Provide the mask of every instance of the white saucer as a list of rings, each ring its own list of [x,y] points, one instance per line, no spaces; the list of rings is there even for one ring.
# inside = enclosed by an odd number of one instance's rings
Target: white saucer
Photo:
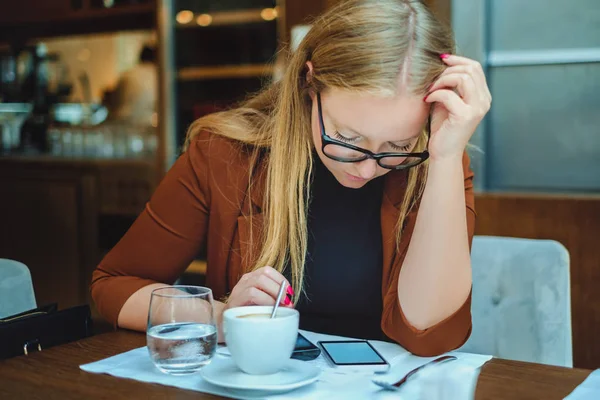
[[[235,364],[231,358],[227,358],[215,357],[212,362],[201,370],[201,375],[206,382],[222,387],[231,389],[252,390],[274,392],[281,392],[293,390],[310,384],[316,381],[319,377],[321,373],[320,369],[312,365],[300,360],[290,359],[289,363],[282,371],[269,375],[249,375],[240,370]]]

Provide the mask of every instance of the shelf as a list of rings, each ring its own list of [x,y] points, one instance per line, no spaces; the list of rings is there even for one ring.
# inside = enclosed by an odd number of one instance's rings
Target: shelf
[[[247,64],[243,65],[231,65],[204,67],[187,67],[179,69],[178,74],[178,79],[183,81],[219,79],[234,78],[243,78],[267,76],[272,76],[274,72],[274,66],[266,64]]]
[[[70,7],[68,1],[62,0],[62,3],[57,0],[16,0],[15,5],[20,1],[25,2],[6,16],[0,13],[0,41],[8,43],[15,38],[24,39],[77,35],[105,32],[115,32],[129,30],[156,29],[156,6],[154,2],[111,8],[84,8],[75,10]],[[49,9],[41,8],[36,4],[44,4]]]
[[[177,23],[176,27],[180,29],[201,28],[211,26],[235,25],[253,23],[270,22],[277,19],[279,10],[276,6],[275,8],[253,9],[229,11],[224,11],[212,13],[204,13],[193,15],[194,16],[188,15],[185,20],[190,19],[190,21],[185,23]]]
[[[0,17],[0,23],[3,25],[10,25],[31,24],[40,23],[49,25],[54,23],[78,21],[91,21],[97,18],[104,18],[127,17],[134,18],[138,15],[143,14],[153,14],[156,10],[156,6],[153,2],[110,8],[92,8],[88,7],[80,9],[73,9],[66,6],[62,9],[57,7],[44,13],[37,9],[35,0],[28,0],[32,3],[33,11],[28,12],[24,9],[16,15],[11,17],[10,20],[5,20],[4,16]]]
[[[133,168],[137,167],[144,168],[152,168],[155,164],[154,158],[111,158],[64,156],[57,156],[49,154],[25,154],[17,152],[8,152],[4,153],[0,153],[0,164],[20,164],[51,169],[54,168],[84,168],[95,169],[109,167],[116,167]]]
[[[137,14],[154,14],[156,11],[156,5],[152,3],[144,3],[140,4],[137,4],[120,7],[108,8],[90,8],[73,11],[64,19],[90,19],[112,17],[130,17],[134,18]]]

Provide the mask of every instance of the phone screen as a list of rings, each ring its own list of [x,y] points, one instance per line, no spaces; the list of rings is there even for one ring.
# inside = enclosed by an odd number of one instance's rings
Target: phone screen
[[[338,365],[385,365],[387,363],[367,341],[341,341],[337,342],[320,342],[323,349],[334,363]]]
[[[292,358],[300,360],[307,361],[313,360],[320,356],[321,350],[316,346],[299,333],[298,334],[297,339]]]
[[[311,350],[318,349],[315,345],[308,341],[305,337],[300,334],[298,334],[296,343],[294,351],[295,350],[296,351]]]

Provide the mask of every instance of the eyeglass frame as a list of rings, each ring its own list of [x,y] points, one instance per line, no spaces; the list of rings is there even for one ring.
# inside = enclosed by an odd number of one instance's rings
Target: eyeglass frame
[[[381,168],[392,170],[406,170],[417,166],[423,163],[429,158],[430,154],[427,149],[429,142],[431,131],[431,112],[428,117],[427,128],[427,140],[426,149],[422,152],[413,153],[395,152],[374,153],[369,150],[341,141],[332,138],[326,134],[323,116],[320,92],[317,92],[317,103],[322,145],[321,149],[324,155],[337,162],[350,163],[362,162],[368,159],[374,159]],[[329,155],[325,152],[325,148],[328,144],[337,145],[351,150],[358,151],[366,156],[363,158],[352,160],[344,159]],[[394,167],[382,165],[380,160],[387,157],[402,157],[406,158],[411,157],[420,158],[419,162],[415,164],[409,165],[400,164]]]

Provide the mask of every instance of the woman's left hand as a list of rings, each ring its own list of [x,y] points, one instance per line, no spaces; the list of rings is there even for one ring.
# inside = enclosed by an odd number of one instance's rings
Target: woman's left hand
[[[467,143],[490,108],[492,99],[483,70],[479,62],[463,57],[454,55],[443,55],[442,58],[448,67],[430,89],[425,101],[434,107],[432,118],[431,135],[429,145],[430,156],[432,160],[455,158],[461,159]]]

